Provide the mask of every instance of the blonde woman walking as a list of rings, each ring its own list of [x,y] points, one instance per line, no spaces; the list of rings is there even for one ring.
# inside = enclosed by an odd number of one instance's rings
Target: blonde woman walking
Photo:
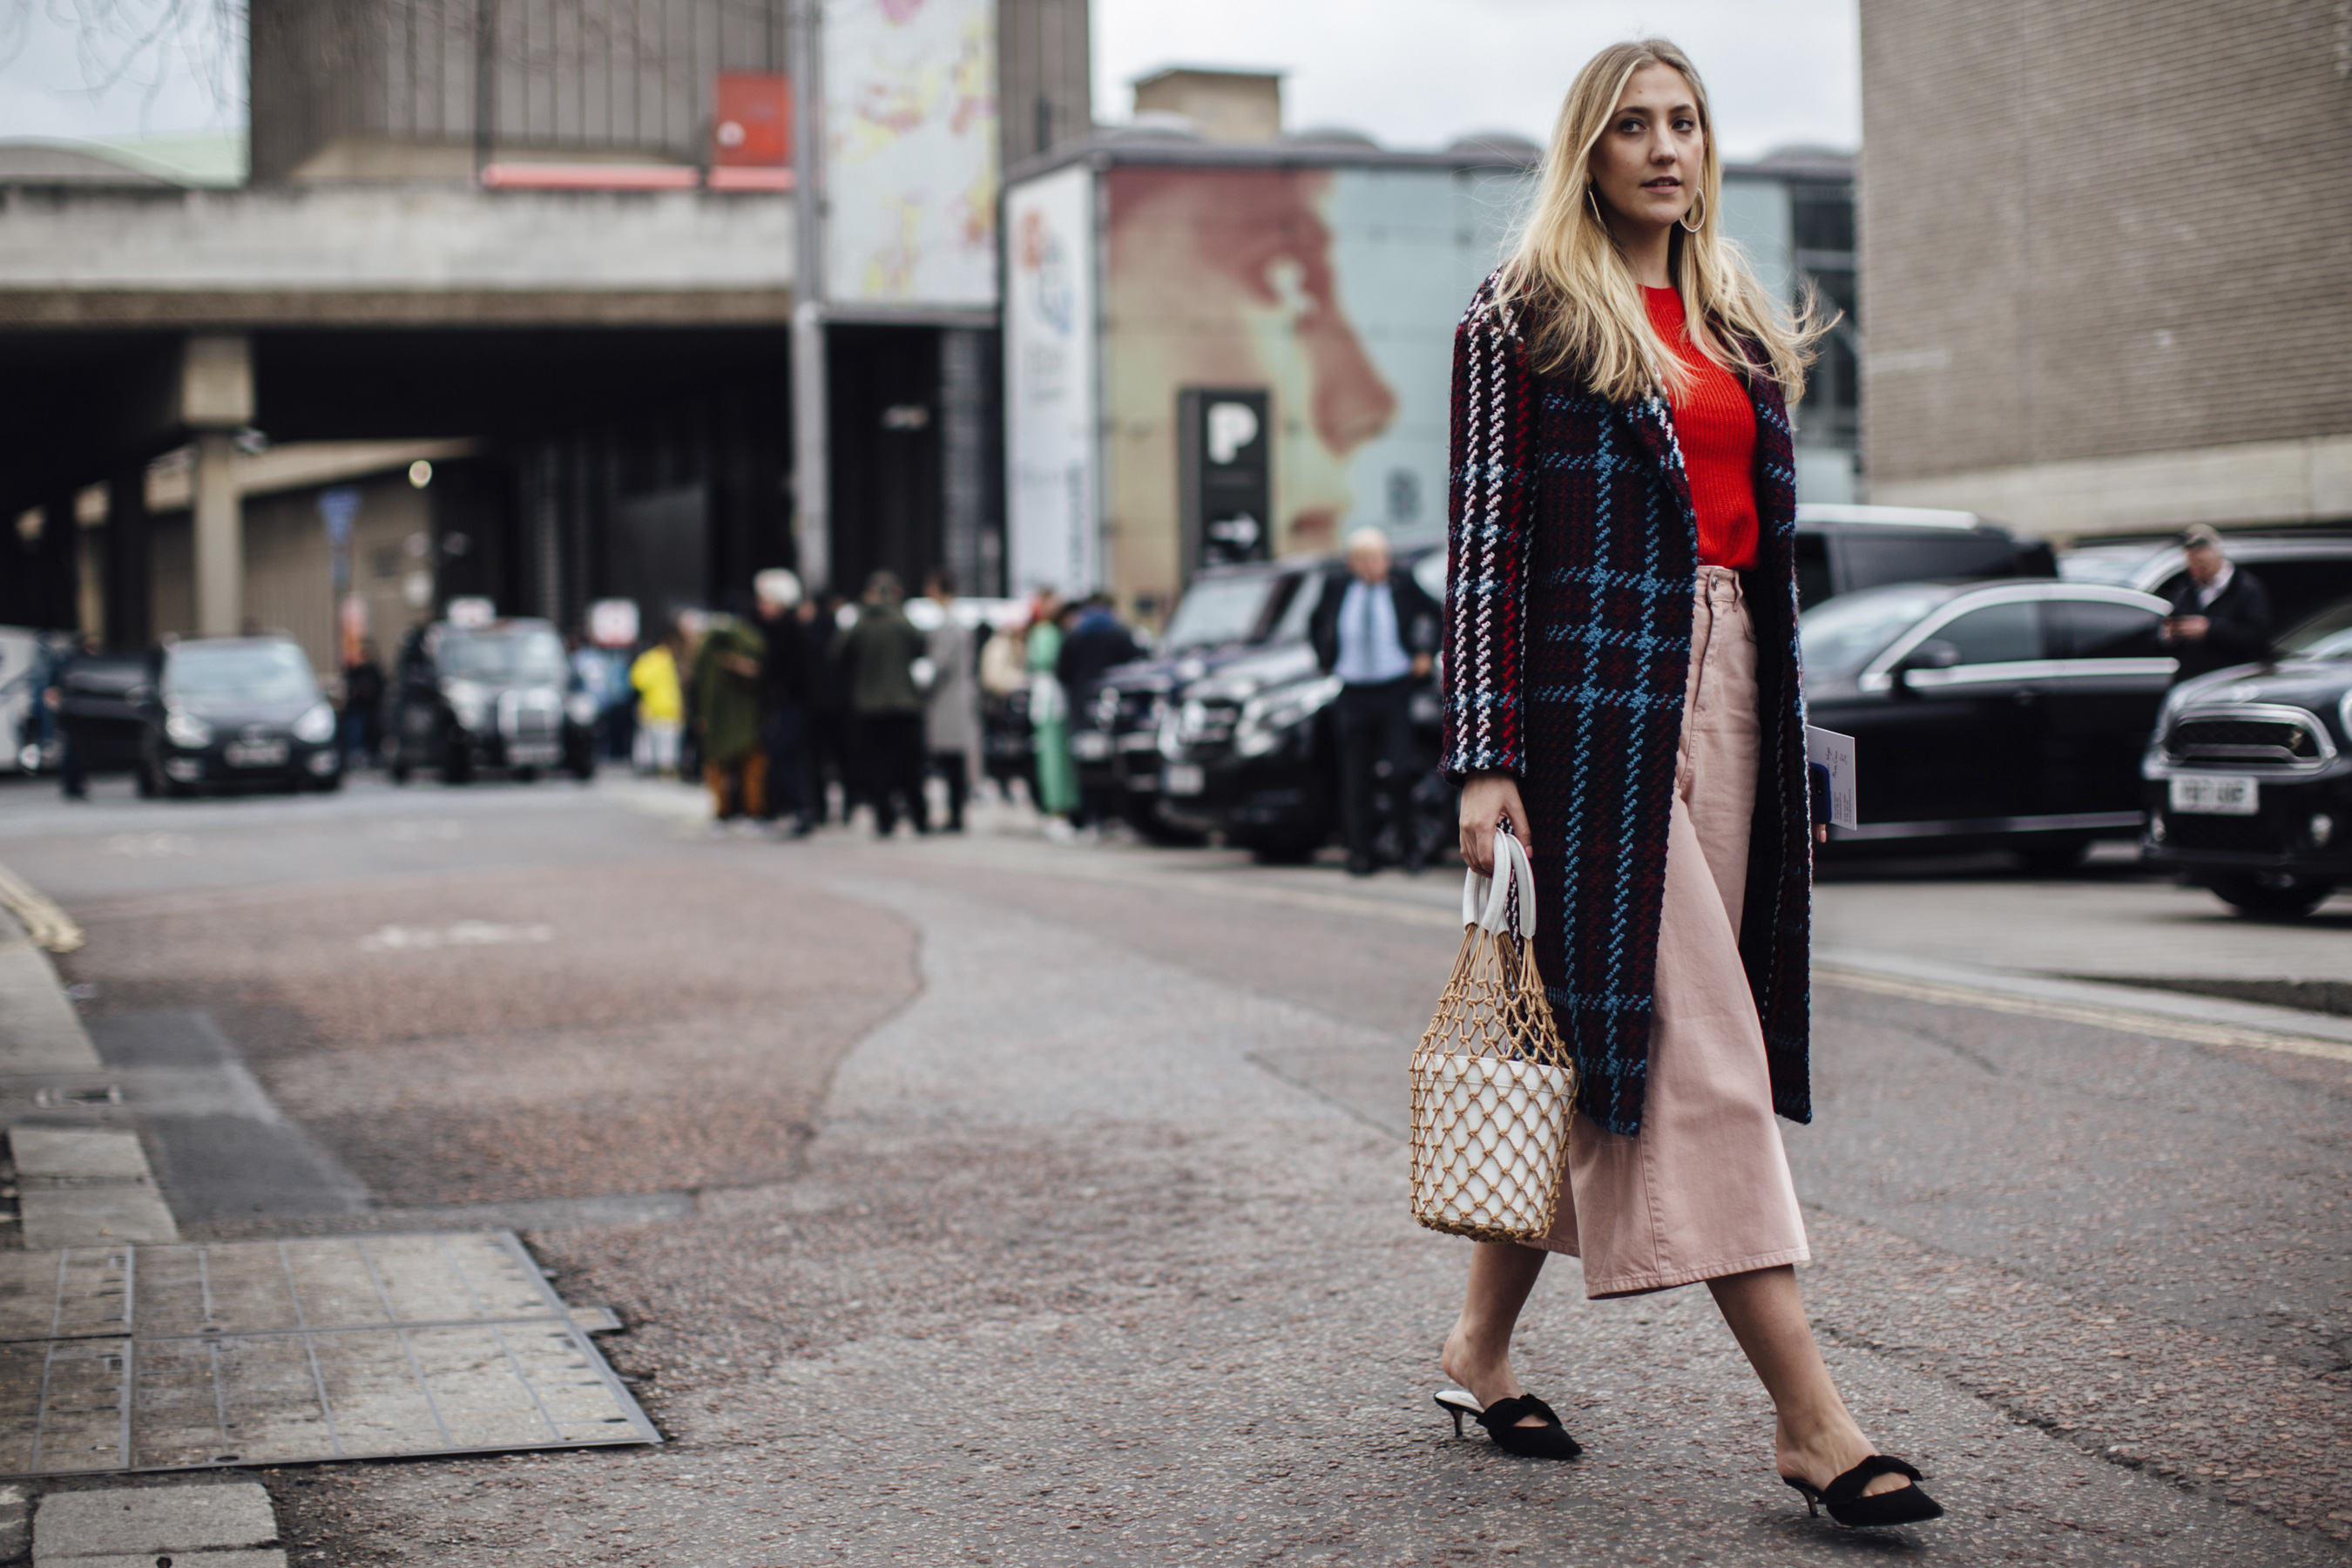
[[[1549,148],[1537,206],[1515,254],[1475,294],[1456,334],[1448,607],[1446,769],[1464,782],[1459,826],[1465,859],[1488,870],[1496,825],[1507,820],[1528,845],[1540,900],[1538,967],[1582,1080],[1557,1223],[1540,1247],[1476,1244],[1463,1311],[1443,1347],[1444,1408],[1476,1418],[1507,1451],[1562,1458],[1580,1451],[1548,1405],[1521,1389],[1507,1354],[1516,1320],[1549,1251],[1578,1255],[1594,1299],[1706,1282],[1775,1404],[1778,1472],[1788,1484],[1853,1527],[1914,1523],[1940,1514],[1910,1465],[1877,1452],[1839,1398],[1809,1328],[1791,1267],[1810,1255],[1774,1113],[1807,1121],[1811,847],[1799,679],[1790,423],[1818,322],[1789,319],[1720,236],[1719,164],[1699,74],[1676,47],[1652,40],[1604,49],[1574,79]]]

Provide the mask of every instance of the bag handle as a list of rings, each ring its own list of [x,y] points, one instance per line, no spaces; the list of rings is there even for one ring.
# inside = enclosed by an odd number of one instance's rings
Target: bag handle
[[[1534,936],[1536,913],[1534,876],[1527,851],[1508,828],[1498,823],[1494,837],[1494,878],[1473,871],[1466,872],[1463,899],[1463,922],[1500,935],[1508,928],[1524,940]],[[1517,910],[1511,909],[1513,892],[1517,893]]]

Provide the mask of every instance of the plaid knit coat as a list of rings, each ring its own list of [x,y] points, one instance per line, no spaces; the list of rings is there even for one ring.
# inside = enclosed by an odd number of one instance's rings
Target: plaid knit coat
[[[1663,397],[1612,405],[1570,375],[1535,374],[1515,308],[1496,303],[1491,277],[1457,325],[1453,391],[1444,768],[1454,776],[1497,769],[1519,778],[1538,894],[1538,959],[1561,1033],[1579,1060],[1582,1112],[1611,1131],[1631,1136],[1642,1125],[1671,806],[1688,669],[1697,554],[1696,518],[1668,406]],[[1775,1110],[1808,1121],[1809,959],[1811,843],[1799,673],[1791,427],[1777,384],[1759,375],[1748,379],[1758,424],[1754,477],[1759,529],[1758,564],[1742,578],[1758,643],[1760,761],[1740,950],[1767,1046]]]

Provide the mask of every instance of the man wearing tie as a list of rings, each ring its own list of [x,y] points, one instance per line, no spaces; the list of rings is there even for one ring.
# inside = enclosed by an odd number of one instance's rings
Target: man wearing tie
[[[1350,535],[1347,547],[1348,575],[1327,582],[1310,624],[1310,637],[1322,668],[1343,683],[1333,710],[1339,755],[1342,816],[1351,875],[1370,875],[1378,868],[1373,849],[1380,831],[1373,801],[1381,767],[1385,764],[1391,810],[1402,817],[1414,775],[1409,703],[1413,684],[1429,677],[1441,632],[1439,608],[1407,571],[1394,565],[1386,536],[1368,527]]]

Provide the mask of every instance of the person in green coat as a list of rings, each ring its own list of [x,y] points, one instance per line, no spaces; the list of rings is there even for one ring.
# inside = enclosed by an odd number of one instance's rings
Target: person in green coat
[[[1036,805],[1048,818],[1066,821],[1078,802],[1076,773],[1069,747],[1068,697],[1055,673],[1063,641],[1058,595],[1050,588],[1037,594],[1025,641],[1025,664],[1030,675],[1029,715],[1035,760]]]
[[[690,680],[691,700],[699,735],[705,784],[713,797],[715,816],[721,822],[761,815],[763,808],[765,760],[761,746],[761,674],[766,642],[759,630],[736,616],[714,616],[694,664]]]
[[[919,835],[929,828],[924,792],[924,697],[936,678],[928,662],[926,637],[904,614],[902,584],[892,572],[877,571],[869,579],[856,621],[836,637],[834,654],[849,690],[854,755],[866,799],[873,805],[877,836],[891,837],[902,808]]]

